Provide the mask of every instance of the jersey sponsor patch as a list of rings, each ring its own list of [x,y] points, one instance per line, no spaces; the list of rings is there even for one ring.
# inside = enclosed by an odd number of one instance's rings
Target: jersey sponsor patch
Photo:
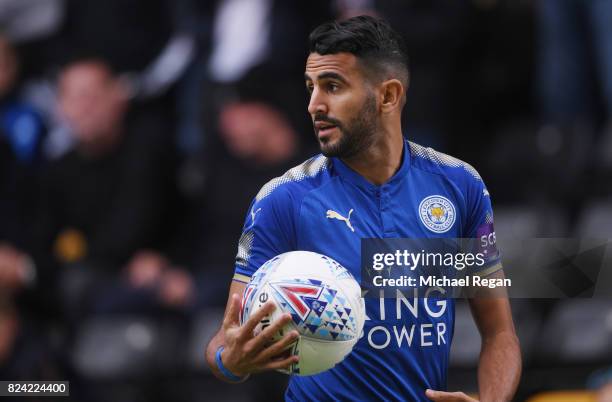
[[[426,197],[422,200],[419,206],[419,215],[422,223],[431,231],[435,233],[444,233],[450,230],[456,219],[456,211],[452,202],[445,197],[438,195],[434,195]]]

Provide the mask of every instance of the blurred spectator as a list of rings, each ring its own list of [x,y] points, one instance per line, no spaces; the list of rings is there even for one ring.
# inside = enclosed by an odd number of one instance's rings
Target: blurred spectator
[[[167,124],[183,124],[185,101],[181,101],[179,109],[175,103],[176,97],[183,98],[183,93],[176,94],[174,90],[199,52],[199,21],[197,16],[200,8],[207,9],[211,6],[200,6],[196,0],[153,0],[104,1],[88,0],[53,0],[53,5],[57,10],[59,25],[51,36],[43,36],[38,40],[30,41],[20,46],[20,51],[26,58],[28,70],[27,95],[43,112],[51,132],[44,151],[53,159],[59,157],[73,145],[65,127],[58,120],[55,112],[56,96],[52,79],[62,65],[77,58],[99,57],[105,60],[109,65],[125,82],[133,108],[148,108]],[[43,5],[33,0],[32,14],[45,12]]]
[[[128,90],[105,62],[91,59],[73,62],[62,70],[59,80],[59,108],[75,140],[75,149],[50,165],[43,184],[43,209],[39,223],[41,256],[52,255],[38,260],[47,269],[54,269],[44,262],[49,260],[63,267],[62,294],[67,306],[78,307],[77,314],[96,305],[112,303],[115,296],[110,289],[115,286],[123,267],[134,254],[143,249],[163,249],[171,239],[174,230],[170,213],[176,205],[173,181],[175,158],[170,136],[154,116],[128,114]],[[142,285],[142,273],[127,274],[133,285]],[[100,293],[105,293],[109,300],[100,300]],[[127,272],[140,270],[133,265]],[[120,304],[116,308],[130,308]]]

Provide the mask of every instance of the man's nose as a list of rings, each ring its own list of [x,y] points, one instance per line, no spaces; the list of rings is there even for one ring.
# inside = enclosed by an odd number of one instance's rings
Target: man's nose
[[[317,114],[321,114],[325,115],[328,114],[328,108],[324,98],[320,92],[315,88],[312,93],[309,101],[308,110],[309,114],[313,116]]]

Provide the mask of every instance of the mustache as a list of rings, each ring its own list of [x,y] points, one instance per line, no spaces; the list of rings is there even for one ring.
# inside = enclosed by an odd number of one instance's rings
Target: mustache
[[[342,124],[339,120],[329,117],[325,115],[315,115],[314,119],[313,124],[317,122],[324,122],[335,125],[336,126],[341,128]]]

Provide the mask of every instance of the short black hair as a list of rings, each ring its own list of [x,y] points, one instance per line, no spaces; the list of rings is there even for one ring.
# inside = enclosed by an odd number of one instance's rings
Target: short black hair
[[[317,53],[321,55],[335,54],[345,52],[355,55],[368,68],[373,71],[379,79],[388,79],[390,74],[401,80],[406,88],[408,80],[408,58],[404,41],[400,35],[384,20],[370,16],[363,15],[340,21],[331,21],[318,26],[311,33],[309,37],[309,53]]]

